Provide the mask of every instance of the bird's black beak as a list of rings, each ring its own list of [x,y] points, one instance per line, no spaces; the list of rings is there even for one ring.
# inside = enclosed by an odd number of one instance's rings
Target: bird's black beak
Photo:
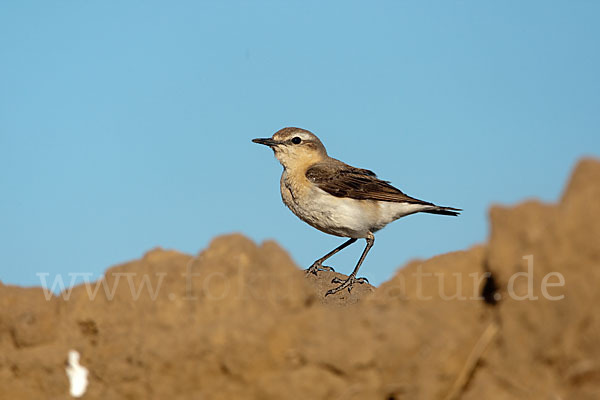
[[[252,142],[265,145],[271,147],[281,143],[280,142],[271,138],[255,138],[257,139],[253,139]]]

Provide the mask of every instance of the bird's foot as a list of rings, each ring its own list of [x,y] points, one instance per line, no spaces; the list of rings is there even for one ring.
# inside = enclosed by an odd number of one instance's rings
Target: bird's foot
[[[325,295],[325,297],[329,295],[334,294],[342,290],[347,288],[349,293],[350,293],[355,283],[363,284],[364,282],[369,283],[367,278],[361,277],[362,278],[357,278],[351,275],[348,279],[342,280],[336,277],[330,283],[337,283],[341,285],[328,291]]]
[[[335,270],[331,267],[322,265],[322,264],[318,262],[314,262],[310,267],[305,270],[306,274],[313,273],[311,274],[317,275],[318,272],[323,271],[328,271],[335,272]]]

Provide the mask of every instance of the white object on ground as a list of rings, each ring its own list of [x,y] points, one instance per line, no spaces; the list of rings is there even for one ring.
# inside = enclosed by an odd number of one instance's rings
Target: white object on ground
[[[70,383],[70,392],[71,396],[76,397],[81,397],[85,393],[88,383],[88,369],[80,365],[79,361],[80,359],[80,353],[74,350],[70,350],[68,353],[68,365],[65,369]]]

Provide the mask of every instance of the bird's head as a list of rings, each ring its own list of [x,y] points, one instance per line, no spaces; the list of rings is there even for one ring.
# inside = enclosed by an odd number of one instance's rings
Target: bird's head
[[[270,138],[264,138],[252,139],[253,142],[269,146],[274,152],[275,156],[285,168],[290,168],[311,165],[322,160],[327,157],[326,149],[319,139],[310,131],[299,128],[291,127],[287,127],[278,131]]]

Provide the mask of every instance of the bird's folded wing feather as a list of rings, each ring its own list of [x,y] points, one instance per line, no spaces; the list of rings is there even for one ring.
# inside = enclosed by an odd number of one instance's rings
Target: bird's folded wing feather
[[[326,192],[337,197],[343,197],[361,200],[371,200],[397,202],[402,202],[414,204],[433,205],[433,204],[410,197],[398,189],[392,186],[389,182],[378,179],[372,171],[364,169],[356,168],[341,162],[329,163],[316,164],[310,167],[306,172],[307,179]]]

